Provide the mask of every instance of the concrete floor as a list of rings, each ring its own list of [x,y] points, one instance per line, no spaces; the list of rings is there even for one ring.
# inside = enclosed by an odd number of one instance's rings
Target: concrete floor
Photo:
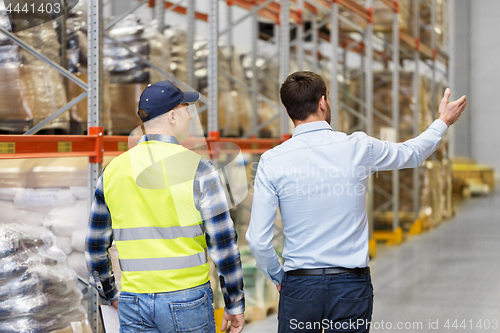
[[[406,242],[398,246],[381,248],[377,256],[370,264],[374,289],[374,308],[371,332],[500,332],[500,190],[487,197],[472,198],[461,206],[456,216],[429,232],[409,238]],[[248,333],[266,333],[277,332],[277,316],[273,315],[262,321],[247,325],[242,332]],[[449,327],[445,326],[448,320]]]

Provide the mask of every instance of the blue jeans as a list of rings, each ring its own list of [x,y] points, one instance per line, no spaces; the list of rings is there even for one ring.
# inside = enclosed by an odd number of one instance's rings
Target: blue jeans
[[[316,332],[321,333],[324,328],[324,333],[337,332],[358,332],[369,332],[369,325],[371,321],[373,302],[373,290],[370,275],[357,275],[350,273],[334,275],[312,276],[291,276],[286,274],[281,286],[278,316],[278,333],[297,332]]]
[[[126,292],[122,292],[119,297],[119,305],[118,309],[120,326],[120,333],[153,332],[165,333],[171,332],[210,333],[215,333],[216,330],[215,325],[213,304],[213,293],[209,282],[194,288],[171,292],[148,294],[141,294]]]

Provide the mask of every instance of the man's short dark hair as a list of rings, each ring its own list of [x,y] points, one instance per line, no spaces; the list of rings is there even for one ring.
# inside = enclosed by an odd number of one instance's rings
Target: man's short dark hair
[[[325,82],[321,76],[312,72],[306,71],[301,71],[290,74],[281,86],[280,93],[281,100],[292,120],[304,121],[309,115],[316,113],[318,109],[318,104],[322,96],[327,97],[327,90]]]

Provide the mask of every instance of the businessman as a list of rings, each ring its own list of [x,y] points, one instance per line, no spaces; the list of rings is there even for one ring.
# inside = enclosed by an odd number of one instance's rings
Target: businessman
[[[315,73],[302,71],[291,74],[282,85],[280,91],[281,100],[295,126],[292,138],[262,155],[257,169],[250,225],[246,237],[258,267],[276,284],[280,294],[278,320],[279,332],[355,332],[369,332],[373,303],[373,291],[368,264],[368,227],[366,197],[366,190],[370,174],[378,170],[393,170],[418,167],[435,151],[447,130],[460,116],[467,104],[465,96],[449,104],[450,89],[446,90],[439,108],[439,119],[435,120],[429,128],[417,137],[402,143],[395,143],[377,140],[359,131],[350,135],[332,130],[330,125],[331,115],[326,85],[323,79]],[[272,244],[274,222],[278,206],[283,222],[285,239],[283,252],[284,266],[281,265]]]

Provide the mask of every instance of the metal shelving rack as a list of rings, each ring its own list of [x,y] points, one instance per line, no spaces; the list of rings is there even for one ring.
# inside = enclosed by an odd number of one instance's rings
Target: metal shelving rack
[[[244,153],[260,154],[289,138],[288,117],[283,107],[259,93],[255,74],[250,86],[218,68],[218,46],[220,38],[227,33],[228,48],[232,49],[232,28],[247,18],[251,18],[253,32],[251,57],[254,73],[259,70],[255,63],[258,53],[258,16],[275,22],[275,36],[272,41],[278,45],[280,67],[278,84],[288,75],[291,47],[297,44],[297,56],[299,68],[303,69],[306,53],[301,42],[310,35],[312,40],[312,67],[315,71],[319,65],[319,45],[322,41],[330,44],[330,61],[334,64],[331,69],[330,97],[332,109],[332,125],[335,130],[338,123],[339,87],[337,79],[340,49],[345,57],[346,52],[356,52],[363,56],[365,85],[364,98],[357,100],[362,102],[363,112],[347,110],[364,122],[364,131],[373,136],[373,116],[381,116],[373,107],[373,63],[382,56],[372,47],[373,38],[381,38],[373,34],[373,22],[372,1],[382,1],[393,10],[392,41],[386,44],[391,47],[391,59],[393,64],[392,83],[392,119],[385,119],[394,129],[398,141],[399,113],[398,91],[399,87],[399,64],[401,55],[407,56],[400,43],[410,47],[415,65],[414,95],[418,96],[418,76],[421,57],[432,70],[432,90],[434,86],[437,69],[436,60],[448,65],[447,55],[436,51],[435,32],[431,32],[431,46],[421,44],[418,34],[418,15],[414,15],[414,37],[399,30],[398,21],[398,0],[366,0],[364,7],[352,0],[211,0],[209,14],[195,12],[196,0],[181,0],[174,3],[163,0],[143,0],[128,11],[105,26],[102,19],[102,0],[88,0],[88,80],[87,84],[47,58],[8,31],[0,27],[0,31],[26,50],[84,89],[85,92],[23,135],[0,135],[0,144],[14,144],[10,152],[0,155],[0,159],[17,158],[35,158],[89,156],[88,178],[89,198],[92,198],[102,167],[103,155],[118,155],[123,151],[121,143],[127,142],[128,137],[109,137],[103,135],[103,98],[102,41],[104,37],[111,39],[135,55],[142,57],[142,61],[184,89],[192,91],[194,80],[193,48],[195,33],[195,20],[208,21],[209,37],[208,81],[209,93],[200,100],[206,105],[200,109],[200,113],[208,110],[208,133],[207,142],[232,142],[238,144]],[[155,10],[155,15],[159,20],[158,28],[161,32],[164,27],[162,18],[169,11],[185,15],[188,22],[188,36],[187,83],[182,82],[136,53],[126,45],[115,40],[105,32],[126,16],[147,3]],[[221,138],[218,129],[218,74],[226,76],[235,84],[241,85],[250,93],[252,104],[252,132],[243,139]],[[88,136],[31,136],[48,123],[80,101],[88,97]],[[348,19],[339,14],[339,5],[364,18],[367,23],[366,28],[361,28],[350,22],[363,37],[361,41],[345,40],[339,29],[339,20],[349,23]],[[390,205],[394,214],[390,236],[374,233],[374,237],[395,237],[399,228],[398,212],[400,186],[398,172],[392,172],[393,192],[390,196]],[[93,288],[89,288],[89,320],[95,333],[99,331],[98,307],[98,294]],[[280,119],[281,136],[274,139],[261,139],[253,136],[263,127],[276,118]],[[257,109],[260,100],[277,110],[276,116],[263,124],[258,124]],[[219,32],[219,5],[221,1],[228,6],[227,16],[228,28]],[[414,200],[415,220],[418,216],[419,202],[418,177],[414,177]],[[234,23],[231,7],[238,6],[250,12]],[[307,34],[304,30],[303,14],[307,11],[312,15],[311,29]],[[58,148],[58,142],[72,142],[72,152],[61,152]],[[415,97],[414,134],[418,136],[418,98]],[[290,22],[298,28],[296,42],[290,41],[290,27]],[[322,35],[319,30],[328,22],[332,26],[329,36]],[[435,26],[435,0],[431,0],[430,4],[432,25]],[[326,14],[328,19],[318,22],[318,13]],[[414,0],[414,10],[418,11],[421,0]],[[370,203],[370,230],[374,231]],[[369,189],[370,201],[373,197],[373,185]],[[296,3],[299,9],[290,9],[291,4]],[[186,1],[186,8],[180,5]],[[436,105],[432,105],[434,114]]]

